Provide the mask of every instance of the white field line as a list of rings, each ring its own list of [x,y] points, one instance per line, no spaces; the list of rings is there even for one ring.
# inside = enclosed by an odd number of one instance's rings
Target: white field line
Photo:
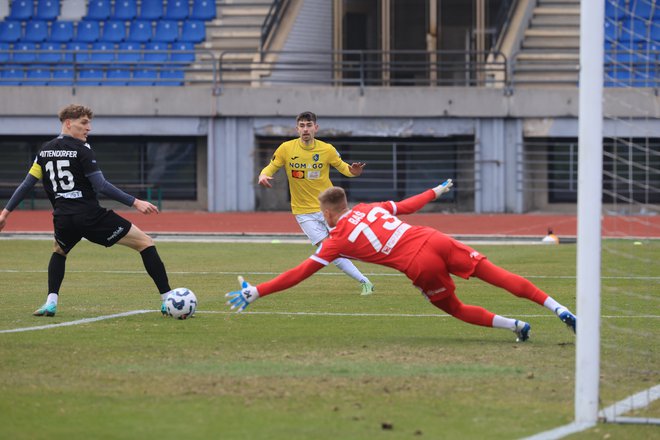
[[[83,319],[53,324],[12,329],[0,330],[0,333],[13,333],[31,331],[42,330],[61,327],[78,325],[83,324],[96,322],[104,320],[117,318],[152,312],[154,310],[134,310],[126,312]]]
[[[245,315],[295,316],[338,317],[377,317],[412,318],[451,318],[451,316],[440,312],[433,314],[377,313],[357,313],[335,312],[302,312],[280,311],[245,311],[240,313],[233,311],[212,310],[206,311],[198,310],[196,314]],[[88,318],[78,320],[46,325],[0,330],[0,334],[5,333],[12,333],[41,330],[69,326],[91,323],[109,319],[119,318],[128,316],[153,312],[160,312],[160,310],[147,310],[143,309],[114,314]],[[655,319],[660,318],[660,315],[617,316],[603,316],[603,318],[648,319]],[[515,315],[520,318],[556,318],[553,314],[548,313],[544,314],[531,314]]]
[[[234,271],[230,272],[226,271],[168,271],[168,274],[185,275],[264,275],[276,276],[281,274],[281,272],[252,272],[244,271],[240,272]],[[103,273],[110,274],[143,275],[145,270],[67,270],[67,273]],[[601,279],[609,280],[631,280],[654,281],[660,281],[660,276],[602,276]],[[576,275],[551,275],[553,276],[540,275],[518,274],[526,278],[543,279],[576,279]],[[47,269],[0,269],[0,273],[47,273]],[[404,277],[403,273],[362,272],[368,276],[399,277]],[[313,276],[345,276],[344,272],[318,272]]]
[[[627,397],[599,412],[599,418],[605,422],[647,424],[660,424],[660,419],[655,418],[633,417],[620,417],[620,416],[633,410],[642,409],[647,407],[654,401],[660,399],[660,385],[656,385],[633,395]],[[572,434],[586,430],[596,426],[596,422],[590,423],[582,423],[575,422],[527,437],[520,440],[557,440]]]

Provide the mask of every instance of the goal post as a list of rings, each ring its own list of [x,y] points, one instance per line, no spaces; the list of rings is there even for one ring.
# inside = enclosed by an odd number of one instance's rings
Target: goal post
[[[575,422],[581,425],[595,425],[598,419],[599,399],[600,343],[601,214],[602,202],[603,104],[604,13],[605,2],[601,0],[580,1],[580,47],[578,149],[577,249],[577,316],[575,394]]]

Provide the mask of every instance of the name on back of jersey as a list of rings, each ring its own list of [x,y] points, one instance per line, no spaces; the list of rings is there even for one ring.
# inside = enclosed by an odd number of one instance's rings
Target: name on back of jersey
[[[78,154],[79,153],[75,150],[44,150],[39,153],[40,158],[41,157],[65,157],[76,158]]]

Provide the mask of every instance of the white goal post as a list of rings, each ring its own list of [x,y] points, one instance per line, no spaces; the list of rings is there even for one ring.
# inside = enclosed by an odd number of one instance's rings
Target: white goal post
[[[598,413],[600,354],[600,310],[601,236],[603,125],[603,98],[604,20],[605,1],[601,0],[582,0],[580,4],[580,48],[578,150],[578,206],[577,229],[577,317],[575,392],[575,423],[593,426],[597,421]]]

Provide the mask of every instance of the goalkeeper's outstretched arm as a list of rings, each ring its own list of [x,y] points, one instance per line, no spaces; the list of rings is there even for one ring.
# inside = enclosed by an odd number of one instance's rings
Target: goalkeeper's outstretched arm
[[[309,277],[322,268],[324,265],[311,259],[307,259],[296,267],[291,269],[268,281],[255,286],[251,285],[239,276],[239,282],[242,290],[238,291],[230,292],[225,295],[228,299],[227,303],[232,309],[241,312],[251,303],[263,296],[280,291],[285,290],[296,285]]]
[[[453,185],[452,179],[447,179],[446,181],[439,185],[424,192],[403,200],[395,203],[396,207],[396,211],[395,214],[410,214],[416,212],[430,202],[436,199],[442,195],[450,191],[450,190]]]

